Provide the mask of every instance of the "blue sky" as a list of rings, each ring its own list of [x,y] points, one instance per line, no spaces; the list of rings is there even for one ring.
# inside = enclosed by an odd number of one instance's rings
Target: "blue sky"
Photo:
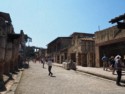
[[[36,46],[46,48],[46,45],[53,40],[58,37],[64,36],[68,36],[72,34],[74,32],[93,33],[97,32],[99,26],[101,31],[102,30],[115,25],[108,22],[111,19],[117,16],[121,15],[125,13],[125,0],[0,0],[0,11],[5,12],[10,14],[14,28],[15,32],[19,34],[20,30],[24,30],[24,33],[31,37],[33,41],[29,44],[32,46]]]

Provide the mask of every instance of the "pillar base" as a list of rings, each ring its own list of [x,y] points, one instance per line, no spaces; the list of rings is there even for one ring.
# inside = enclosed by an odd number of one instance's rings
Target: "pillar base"
[[[14,80],[12,74],[13,73],[8,73],[10,74],[4,74],[9,77],[9,80]]]
[[[6,89],[5,84],[3,78],[4,67],[4,63],[1,63],[0,61],[0,91],[5,91]]]
[[[5,86],[4,81],[0,81],[0,92],[5,91],[7,90]]]

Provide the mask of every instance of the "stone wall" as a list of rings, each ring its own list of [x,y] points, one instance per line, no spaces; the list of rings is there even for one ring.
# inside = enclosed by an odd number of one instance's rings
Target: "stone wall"
[[[125,41],[125,29],[119,30],[121,29],[119,29],[115,26],[109,28],[96,32],[95,33],[95,55],[96,53],[95,57],[96,56],[95,60],[96,64],[96,67],[100,67],[102,65],[101,62],[102,64],[101,58],[104,53],[101,52],[102,46],[104,48],[105,47],[109,47],[113,44],[117,44],[116,43],[118,44],[120,41],[120,43]],[[114,55],[118,53],[111,53],[111,51],[106,50],[106,52],[108,52],[110,54],[114,54]],[[121,49],[117,48],[115,49],[119,49],[119,50]],[[121,44],[120,46],[122,46]]]
[[[109,28],[96,32],[95,33],[95,44],[97,44],[109,41],[116,39],[119,39],[125,37],[125,32],[124,34],[125,30],[120,30],[115,26]]]

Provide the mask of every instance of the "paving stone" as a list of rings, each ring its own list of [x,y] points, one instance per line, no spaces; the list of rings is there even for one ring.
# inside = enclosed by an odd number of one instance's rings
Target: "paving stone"
[[[30,68],[26,70],[24,70],[23,75],[21,79],[20,84],[19,84],[15,94],[124,94],[124,91],[125,87],[120,87],[115,85],[115,81],[105,79],[95,76],[84,73],[83,73],[76,71],[70,70],[66,70],[60,67],[54,66],[53,65],[52,71],[56,77],[52,77],[48,76],[48,72],[47,65],[45,65],[45,68],[42,68],[42,64],[38,63],[38,62],[36,63],[30,62]]]

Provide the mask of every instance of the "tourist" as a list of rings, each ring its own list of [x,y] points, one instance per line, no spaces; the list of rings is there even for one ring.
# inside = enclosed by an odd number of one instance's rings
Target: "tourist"
[[[43,69],[45,64],[45,59],[43,58],[41,58],[41,62],[43,65]]]
[[[115,73],[115,63],[114,56],[111,56],[109,59],[110,64],[109,65],[109,66],[112,71],[113,76]]]
[[[115,67],[117,74],[117,78],[116,83],[119,87],[121,84],[120,84],[122,73],[122,66],[121,62],[122,64],[121,60],[121,56],[117,55],[115,58]]]
[[[51,73],[52,65],[53,62],[51,58],[48,58],[47,62],[48,66],[48,70],[49,74],[47,75],[52,76],[53,76],[53,75],[52,71]]]
[[[103,65],[103,70],[106,70],[107,72],[108,68],[108,59],[105,55],[102,57]]]

